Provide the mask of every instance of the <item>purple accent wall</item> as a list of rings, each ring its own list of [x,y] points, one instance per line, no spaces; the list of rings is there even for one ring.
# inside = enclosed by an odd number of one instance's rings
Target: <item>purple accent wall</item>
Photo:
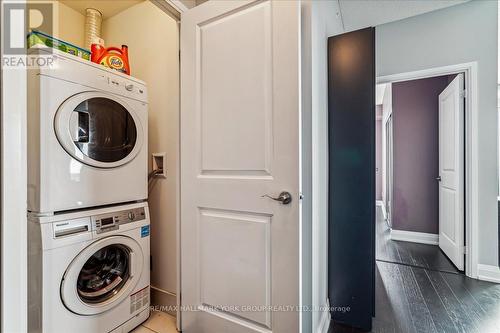
[[[438,190],[438,185],[435,179],[438,175],[438,96],[448,84],[449,80],[448,75],[439,77],[401,82],[392,84],[392,107],[394,126],[394,151],[393,228],[399,230],[413,231],[438,234],[439,219]]]

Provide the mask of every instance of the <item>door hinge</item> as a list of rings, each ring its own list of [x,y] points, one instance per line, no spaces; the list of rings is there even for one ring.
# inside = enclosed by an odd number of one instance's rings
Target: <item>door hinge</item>
[[[467,90],[465,89],[461,91],[460,94],[460,98],[466,98],[467,92]]]
[[[462,250],[462,253],[466,255],[468,251],[467,250],[467,246],[463,246],[461,250]]]
[[[154,270],[153,269],[153,262],[152,255],[150,255],[150,271]]]

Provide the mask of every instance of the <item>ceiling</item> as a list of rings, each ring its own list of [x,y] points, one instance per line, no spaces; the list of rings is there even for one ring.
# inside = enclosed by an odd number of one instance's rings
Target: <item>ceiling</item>
[[[339,4],[341,12],[341,16],[345,32],[391,22],[432,11],[466,2],[470,0],[378,0],[337,0]]]
[[[344,31],[349,31],[382,24],[406,18],[469,1],[470,0],[363,0],[332,0],[331,2],[336,2],[340,10]],[[94,8],[99,10],[103,15],[103,19],[108,18],[124,10],[145,0],[59,0],[64,4],[85,15],[86,8]],[[191,8],[202,3],[207,0],[175,0],[189,8]]]
[[[94,8],[100,11],[103,15],[103,20],[117,14],[122,11],[145,0],[88,0],[84,1],[80,0],[60,0],[60,2],[68,6],[85,15],[86,8]]]

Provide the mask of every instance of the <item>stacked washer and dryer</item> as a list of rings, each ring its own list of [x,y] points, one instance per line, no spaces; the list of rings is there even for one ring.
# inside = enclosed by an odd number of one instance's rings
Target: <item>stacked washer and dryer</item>
[[[149,317],[150,254],[149,217],[147,202],[147,141],[148,109],[146,84],[141,81],[70,55],[54,51],[57,59],[55,67],[32,70],[29,76],[28,146],[29,288],[29,331],[50,333],[65,332],[128,332]]]

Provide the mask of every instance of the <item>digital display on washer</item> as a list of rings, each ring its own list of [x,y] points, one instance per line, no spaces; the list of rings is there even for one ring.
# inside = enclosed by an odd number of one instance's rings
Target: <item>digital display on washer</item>
[[[114,220],[113,221],[113,217],[108,217],[110,218],[102,218],[101,221],[101,226],[105,226],[113,224]]]

